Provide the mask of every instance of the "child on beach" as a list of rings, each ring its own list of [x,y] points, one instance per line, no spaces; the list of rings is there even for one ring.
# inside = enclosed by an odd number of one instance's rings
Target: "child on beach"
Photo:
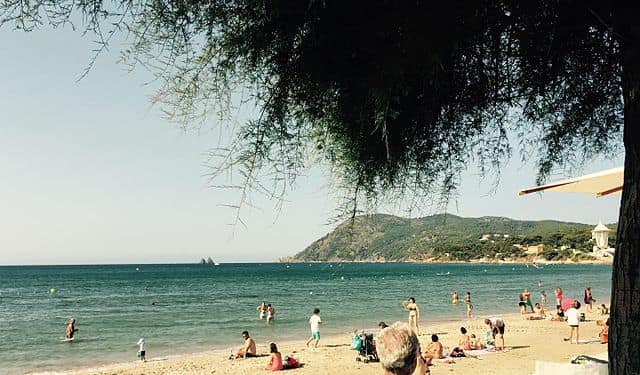
[[[146,358],[145,343],[144,338],[140,338],[136,345],[138,345],[138,352],[137,354],[141,361],[146,362]]]
[[[579,328],[580,314],[579,309],[581,305],[577,300],[574,300],[572,307],[567,310],[565,314],[567,318],[567,322],[570,328],[570,334],[568,338],[564,337],[564,341],[570,341],[571,344],[573,344],[573,335],[575,331],[576,337],[575,343],[578,344],[579,342]]]
[[[541,303],[540,303],[543,307],[546,306],[547,302],[547,299],[546,294],[544,290],[542,290],[541,293]]]
[[[320,309],[316,307],[313,311],[313,315],[310,317],[309,322],[311,332],[311,336],[306,343],[307,348],[311,342],[315,340],[314,347],[317,347],[320,339],[320,334],[319,327],[322,322],[320,315]]]

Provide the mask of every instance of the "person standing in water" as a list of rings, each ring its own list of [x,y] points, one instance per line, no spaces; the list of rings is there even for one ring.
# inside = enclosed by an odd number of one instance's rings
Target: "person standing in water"
[[[66,327],[65,336],[66,339],[69,340],[73,339],[74,334],[79,330],[75,327],[76,318],[71,318],[69,322]]]
[[[256,309],[259,313],[259,319],[262,320],[264,319],[267,311],[267,306],[264,300]]]
[[[546,294],[544,290],[542,290],[541,293],[541,304],[543,307],[546,306],[547,302],[547,299]]]
[[[458,303],[458,298],[459,300],[458,296],[457,291],[454,290],[452,294],[452,304],[457,305]]]
[[[275,313],[275,310],[270,303],[269,305],[268,303],[266,313],[267,311],[267,324],[269,324],[273,321]]]
[[[465,302],[467,309],[467,316],[469,320],[470,318],[471,320],[472,316],[473,305],[471,301],[471,296],[470,292],[466,292],[465,301]]]
[[[403,301],[402,304],[405,310],[409,312],[408,324],[411,329],[415,334],[419,334],[419,325],[420,315],[419,306],[417,305],[414,297],[410,297],[407,301]]]

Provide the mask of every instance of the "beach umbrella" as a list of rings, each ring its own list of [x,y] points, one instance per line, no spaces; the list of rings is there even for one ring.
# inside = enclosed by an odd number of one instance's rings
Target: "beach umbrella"
[[[563,311],[565,311],[571,308],[571,307],[574,300],[575,299],[565,298],[561,301],[561,307]]]
[[[620,194],[623,186],[624,166],[615,168],[590,174],[564,180],[548,184],[520,190],[518,194],[523,195],[536,192],[548,191],[559,192],[573,192],[594,194],[598,197],[614,194]]]

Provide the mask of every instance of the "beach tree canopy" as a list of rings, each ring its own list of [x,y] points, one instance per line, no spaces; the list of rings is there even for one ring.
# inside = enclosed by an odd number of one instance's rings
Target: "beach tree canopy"
[[[425,198],[450,195],[457,185],[460,172],[473,160],[485,174],[499,170],[501,164],[512,152],[510,137],[518,140],[525,157],[535,158],[539,168],[538,180],[543,180],[554,168],[576,165],[594,156],[625,151],[625,175],[617,237],[617,254],[614,262],[609,350],[611,374],[640,373],[640,325],[640,214],[638,196],[640,188],[640,39],[639,6],[620,1],[569,0],[432,2],[420,1],[401,3],[378,0],[359,2],[303,0],[287,1],[224,0],[192,1],[4,0],[0,4],[0,21],[3,26],[31,30],[45,24],[61,25],[72,22],[99,36],[105,45],[114,33],[124,32],[133,42],[123,55],[128,63],[145,65],[157,73],[164,84],[157,97],[173,120],[191,124],[213,109],[222,115],[237,91],[249,89],[260,111],[239,129],[237,138],[223,153],[219,166],[240,168],[247,179],[243,187],[262,189],[257,174],[266,173],[275,181],[271,191],[286,191],[304,167],[319,160],[328,161],[340,182],[353,193],[350,207],[385,196]]]

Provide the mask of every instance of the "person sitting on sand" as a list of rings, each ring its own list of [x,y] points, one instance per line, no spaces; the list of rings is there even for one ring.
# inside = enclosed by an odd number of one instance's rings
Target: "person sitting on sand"
[[[397,322],[392,325],[382,330],[379,335],[376,341],[377,352],[381,363],[384,375],[396,375],[429,374],[429,369],[420,351],[420,343],[413,329],[406,323]]]
[[[565,321],[566,319],[564,312],[562,309],[561,305],[556,305],[556,312],[554,316],[552,316],[551,320],[554,321]]]
[[[598,308],[600,315],[605,315],[609,314],[609,310],[605,304],[601,304]]]
[[[248,331],[243,331],[242,334],[243,339],[245,340],[243,345],[238,348],[235,354],[235,358],[243,358],[256,357],[256,344],[254,340],[250,337]]]
[[[464,350],[471,350],[470,338],[465,327],[461,327],[460,330],[461,335],[459,336],[458,343],[458,347],[462,348]]]
[[[439,342],[439,338],[435,333],[431,337],[432,342],[428,344],[425,351],[423,355],[427,361],[427,363],[431,363],[433,359],[440,359],[444,358],[444,350],[443,345]]]
[[[527,317],[528,320],[540,320],[544,319],[548,316],[547,315],[545,311],[541,306],[539,303],[536,303],[534,307],[534,315],[530,316]]]
[[[74,334],[79,330],[75,327],[76,318],[71,318],[67,326],[66,325],[65,338],[69,340],[73,339]]]
[[[610,319],[607,319],[606,322],[603,322],[604,327],[603,328],[601,332],[599,334],[599,339],[601,344],[605,344],[608,343],[609,320]]]
[[[283,370],[283,362],[281,353],[279,352],[276,344],[274,343],[270,343],[270,356],[269,361],[267,365],[266,370],[274,371],[278,371]]]
[[[482,341],[478,338],[477,338],[475,334],[471,334],[470,337],[470,349],[473,350],[480,350],[485,348],[485,346]]]

